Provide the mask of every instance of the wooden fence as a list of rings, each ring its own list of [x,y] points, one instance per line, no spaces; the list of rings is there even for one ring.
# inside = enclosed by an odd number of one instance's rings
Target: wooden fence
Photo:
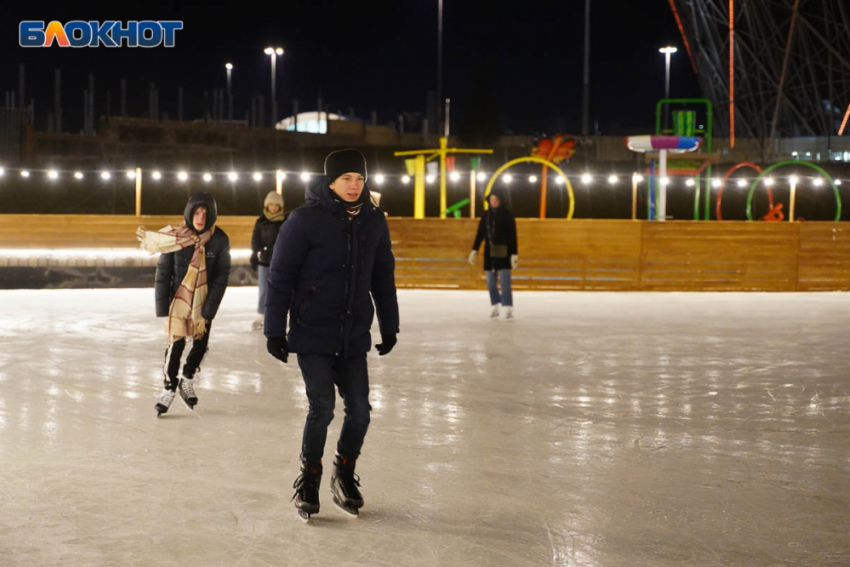
[[[617,220],[518,219],[520,268],[513,273],[514,289],[535,290],[668,291],[827,291],[850,290],[850,224],[826,222],[773,223],[757,222],[705,222],[675,221],[665,223]],[[483,271],[466,263],[478,221],[469,219],[428,219],[390,218],[389,222],[397,264],[396,276],[398,287],[425,288],[484,289]],[[77,215],[1,215],[0,220],[0,249],[115,248],[135,248],[134,229],[141,224],[150,229],[181,222],[180,216],[152,217]],[[234,249],[248,249],[255,217],[221,217],[218,224],[229,234]]]

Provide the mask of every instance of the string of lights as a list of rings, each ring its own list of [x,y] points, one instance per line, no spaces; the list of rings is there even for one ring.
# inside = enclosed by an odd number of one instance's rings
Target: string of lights
[[[217,178],[223,178],[232,183],[236,183],[246,178],[258,183],[268,179],[284,181],[293,178],[306,182],[323,173],[306,171],[296,172],[278,169],[248,172],[226,171],[207,171],[201,172],[152,170],[142,174],[154,181],[174,179],[181,182],[199,179],[206,183],[212,182]],[[82,180],[90,176],[95,176],[106,182],[122,176],[129,181],[136,180],[137,169],[131,169],[124,171],[92,170],[32,169],[13,169],[0,167],[0,180],[11,175],[17,175],[26,180],[36,175],[45,176],[53,182],[70,175],[76,180]],[[634,172],[631,177],[612,174],[594,174],[586,172],[569,176],[585,185],[604,183],[611,185],[632,181],[639,183],[647,182],[647,176]],[[784,179],[787,183],[799,183],[804,180],[810,181],[812,185],[818,187],[824,185],[824,178],[820,176],[801,176],[794,174],[782,177],[766,177],[762,179],[764,185],[771,186]],[[413,178],[406,174],[376,173],[373,178],[374,184],[381,185],[390,180],[397,180],[404,184],[409,184]],[[447,176],[450,181],[456,183],[468,177],[469,173],[454,171]],[[743,188],[750,184],[752,180],[745,178],[733,178],[726,181]],[[521,179],[509,173],[503,173],[499,180],[504,184],[510,184]],[[724,182],[718,178],[709,179],[703,178],[700,182],[710,182],[712,187],[717,188],[724,186]],[[682,179],[686,187],[693,187],[697,184],[693,177],[679,176],[674,179]],[[488,181],[490,173],[478,171],[475,178],[479,182]],[[438,179],[437,175],[430,174],[425,177],[426,184],[434,184]],[[558,185],[565,184],[565,178],[559,175],[549,176]],[[675,181],[672,177],[659,178],[659,183],[669,186]],[[533,174],[526,177],[528,184],[534,184],[540,181],[538,176]],[[833,182],[840,187],[842,180],[836,178]]]

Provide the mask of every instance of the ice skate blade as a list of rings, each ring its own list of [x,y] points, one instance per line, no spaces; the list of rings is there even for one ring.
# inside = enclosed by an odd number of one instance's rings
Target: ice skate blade
[[[303,523],[309,523],[309,522],[311,518],[311,513],[305,511],[297,508],[297,512],[300,518]]]
[[[333,499],[333,503],[350,518],[355,519],[359,518],[359,509],[349,506],[344,505],[334,494]]]

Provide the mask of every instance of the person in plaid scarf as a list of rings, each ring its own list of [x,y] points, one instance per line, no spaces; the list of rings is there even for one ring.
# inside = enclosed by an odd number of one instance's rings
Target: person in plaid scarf
[[[197,193],[190,198],[184,210],[184,222],[177,227],[167,226],[155,232],[140,227],[136,233],[142,248],[152,253],[160,252],[155,279],[156,316],[167,318],[165,327],[167,342],[163,365],[164,388],[155,407],[159,416],[167,412],[178,389],[183,400],[192,410],[198,401],[194,388],[194,378],[207,351],[212,321],[216,315],[227,286],[231,265],[229,238],[223,230],[215,226],[217,211],[215,199],[209,193]],[[178,377],[181,359],[188,337],[193,341],[182,371],[182,377]]]

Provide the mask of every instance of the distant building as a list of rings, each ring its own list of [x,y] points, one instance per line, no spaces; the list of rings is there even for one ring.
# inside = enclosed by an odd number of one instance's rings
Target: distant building
[[[349,118],[338,114],[323,112],[312,111],[299,113],[297,116],[291,116],[279,121],[276,125],[276,129],[282,130],[324,134],[327,133],[328,120],[339,120],[346,121],[350,120]]]

